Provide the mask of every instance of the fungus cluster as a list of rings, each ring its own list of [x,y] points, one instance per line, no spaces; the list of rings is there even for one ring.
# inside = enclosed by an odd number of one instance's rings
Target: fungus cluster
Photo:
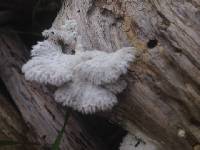
[[[126,73],[130,63],[135,60],[136,53],[137,51],[132,47],[126,47],[111,53],[95,50],[90,51],[88,50],[83,50],[81,42],[77,32],[77,24],[75,20],[66,20],[63,24],[58,27],[52,26],[50,29],[43,31],[42,35],[48,39],[38,43],[31,49],[31,59],[22,67],[22,71],[25,75],[26,80],[35,81],[41,83],[54,85],[58,87],[55,93],[55,100],[61,103],[65,106],[68,106],[83,113],[93,113],[97,111],[102,111],[110,109],[117,103],[117,99],[116,94],[122,92],[126,87],[126,82],[120,77]],[[69,46],[74,47],[75,54],[72,54],[68,48]],[[68,46],[64,47],[63,48],[63,44]],[[67,53],[63,53],[63,51],[67,51]]]

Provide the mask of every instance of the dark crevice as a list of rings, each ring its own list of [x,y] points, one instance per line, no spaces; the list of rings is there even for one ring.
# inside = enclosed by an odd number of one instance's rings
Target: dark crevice
[[[44,105],[45,108],[52,118],[54,120],[55,120],[55,116],[52,112],[48,107],[47,105]]]
[[[156,47],[158,43],[158,40],[156,39],[150,39],[147,43],[147,47],[151,49]]]
[[[32,2],[27,2],[28,8],[24,8],[20,6],[15,6],[19,9],[16,10],[10,9],[9,5],[4,7],[3,9],[7,12],[8,11],[12,13],[12,15],[9,19],[9,20],[6,18],[10,17],[6,14],[0,18],[5,17],[5,22],[0,23],[0,28],[5,27],[9,27],[18,34],[29,49],[31,49],[32,45],[36,44],[36,41],[45,39],[42,36],[41,32],[45,29],[47,29],[51,27],[52,23],[61,7],[63,1],[61,0],[50,0],[52,1],[46,0],[34,0],[34,3],[31,5],[28,4]]]
[[[174,51],[177,53],[182,53],[184,51],[182,49],[178,48],[174,48]]]
[[[118,150],[119,147],[121,142],[122,142],[123,137],[127,134],[127,131],[126,131],[120,127],[112,123],[108,120],[107,119],[97,115],[80,115],[82,114],[78,115],[79,120],[81,120],[81,122],[84,122],[84,126],[85,128],[90,134],[93,137],[100,140],[101,141],[105,144],[108,150]]]
[[[190,121],[192,124],[198,127],[200,127],[200,121],[195,118],[191,118]]]

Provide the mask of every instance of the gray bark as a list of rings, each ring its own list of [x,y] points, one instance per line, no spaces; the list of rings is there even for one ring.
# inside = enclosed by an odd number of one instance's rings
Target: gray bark
[[[128,87],[119,97],[119,104],[108,114],[99,114],[102,116],[132,133],[135,134],[139,132],[152,141],[162,150],[200,150],[200,58],[200,2],[197,0],[176,0],[172,1],[168,0],[84,0],[66,0],[66,7],[65,12],[69,19],[77,19],[79,26],[79,32],[82,36],[83,44],[86,49],[98,49],[104,51],[114,51],[119,48],[127,46],[134,46],[142,53],[136,63],[132,64],[126,77],[128,83]],[[15,104],[21,115],[25,125],[34,132],[35,140],[41,143],[52,143],[63,123],[63,114],[60,109],[53,100],[48,90],[44,87],[37,84],[25,81],[23,76],[20,71],[21,66],[25,60],[23,56],[27,56],[23,46],[16,36],[10,35],[6,36],[1,34],[0,45],[1,72],[0,76],[10,93]],[[61,149],[71,149],[78,150],[82,148],[87,150],[106,149],[102,143],[92,137],[84,129],[81,122],[72,116],[69,121],[61,147]]]
[[[10,33],[7,29],[6,32],[1,32],[0,37],[0,76],[10,94],[13,101],[17,108],[9,108],[11,107],[8,100],[7,102],[9,105],[0,111],[8,110],[17,114],[12,117],[9,123],[9,113],[5,112],[0,114],[0,122],[3,122],[2,129],[6,131],[3,132],[10,132],[13,134],[5,139],[1,138],[0,140],[16,140],[21,143],[25,141],[21,138],[15,138],[19,131],[19,134],[23,135],[25,139],[28,138],[26,142],[36,143],[38,144],[37,148],[51,147],[63,125],[64,121],[64,109],[63,109],[55,104],[57,103],[53,100],[52,95],[46,87],[33,83],[31,83],[25,80],[23,75],[21,72],[21,66],[26,60],[28,52],[21,41],[15,33]],[[87,132],[81,125],[77,119],[71,115],[68,121],[60,147],[63,150],[80,150],[85,149],[90,150],[94,150],[107,149],[102,146],[104,144],[98,144],[98,140],[97,140],[90,136]],[[21,124],[28,129],[27,133],[21,129],[20,124]],[[16,120],[20,113],[22,121],[17,122]],[[13,128],[17,130],[17,134],[10,129],[9,126],[13,126]],[[8,128],[5,128],[4,123],[8,123]],[[1,105],[2,108],[5,105]],[[32,133],[35,136],[31,136]],[[27,147],[22,147],[25,149]]]
[[[89,0],[83,1],[75,0],[71,1],[69,0],[66,8],[66,12],[69,18],[74,18],[79,22],[81,35],[83,35],[84,44],[85,48],[92,49],[98,49],[106,51],[112,51],[125,46],[133,46],[143,53],[134,65],[130,67],[127,77],[129,85],[128,89],[119,97],[120,101],[118,105],[113,111],[111,115],[112,120],[118,123],[120,122],[122,126],[131,132],[136,128],[153,140],[160,146],[162,150],[190,150],[199,149],[200,137],[200,70],[200,32],[199,28],[200,24],[200,2],[196,0],[171,1],[169,0],[107,0]],[[148,48],[147,44],[149,40],[156,40],[159,42],[153,49]],[[186,135],[179,135],[183,131]]]

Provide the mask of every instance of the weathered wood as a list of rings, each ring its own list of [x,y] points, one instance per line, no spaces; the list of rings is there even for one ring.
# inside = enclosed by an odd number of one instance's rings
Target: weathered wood
[[[9,96],[4,88],[5,88],[1,82],[0,97],[0,141],[4,140],[11,141],[19,142],[19,145],[10,145],[2,147],[0,147],[0,149],[7,150],[16,150],[23,149],[37,150],[35,149],[39,147],[39,145],[36,146],[37,143],[34,143],[30,144],[32,140],[33,142],[34,136],[33,134],[32,136],[32,132],[27,128],[25,123],[20,115],[20,113],[16,110],[14,105],[13,105]]]
[[[56,105],[56,102],[53,100],[52,95],[48,90],[48,89],[43,86],[25,81],[23,74],[21,72],[21,66],[25,61],[25,57],[27,53],[26,49],[16,34],[12,33],[5,29],[6,33],[1,32],[0,37],[0,76],[10,94],[12,99],[15,103],[16,107],[20,113],[28,129],[36,137],[30,142],[38,143],[41,145],[46,145],[50,146],[54,141],[57,136],[58,132],[62,128],[64,120],[63,109]],[[64,135],[62,139],[61,150],[80,150],[84,149],[91,150],[99,150],[106,149],[103,144],[99,144],[97,140],[89,135],[87,131],[82,127],[78,120],[77,120],[71,115],[67,124]],[[18,124],[12,123],[17,128]],[[18,118],[14,118],[10,121],[14,121]]]
[[[131,65],[127,78],[129,85],[126,91],[119,96],[120,102],[113,110],[111,114],[102,115],[107,119],[111,120],[134,134],[143,134],[151,140],[163,150],[199,150],[200,144],[200,39],[200,2],[196,0],[136,0],[66,0],[66,7],[65,12],[68,18],[72,18],[77,20],[79,25],[79,32],[83,37],[83,44],[86,49],[97,49],[107,51],[112,51],[125,46],[134,46],[142,53],[135,64]],[[25,59],[26,53],[18,38],[4,35],[1,35],[0,46],[1,70],[0,75],[12,97],[23,118],[36,135],[38,142],[52,144],[57,132],[61,127],[63,122],[63,114],[53,100],[48,90],[43,86],[25,81],[21,73],[20,68]],[[85,131],[81,125],[81,121],[75,119],[72,115],[66,130],[62,145],[62,149],[72,149],[77,150],[82,148],[87,150],[106,149]]]
[[[66,0],[66,13],[69,18],[77,19],[79,25],[80,33],[83,37],[84,47],[88,49],[98,49],[108,51],[112,51],[124,46],[134,45],[142,54],[136,63],[131,65],[127,78],[129,85],[128,89],[120,96],[120,102],[111,115],[112,120],[119,122],[129,131],[134,133],[133,128],[137,127],[141,132],[145,134],[161,147],[162,150],[192,150],[200,144],[200,51],[200,2],[193,0],[174,1],[168,0],[89,0],[83,1],[77,0]],[[186,134],[180,135],[181,131]]]

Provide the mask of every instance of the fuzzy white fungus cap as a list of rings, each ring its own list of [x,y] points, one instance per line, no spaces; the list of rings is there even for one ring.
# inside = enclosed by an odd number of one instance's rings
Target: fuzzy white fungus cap
[[[32,81],[36,81],[40,83],[49,84],[59,86],[63,84],[72,80],[73,74],[73,68],[83,60],[80,56],[70,55],[69,55],[62,53],[62,50],[60,46],[54,43],[47,41],[43,41],[45,42],[40,42],[35,46],[33,47],[32,54],[33,57],[22,67],[22,71],[25,75],[25,79]]]
[[[98,53],[97,52],[96,57],[94,51],[91,56],[93,58],[87,61],[81,63],[74,68],[77,78],[90,82],[94,84],[99,85],[116,82],[119,78],[121,75],[126,73],[130,62],[133,61],[134,57],[134,51],[133,47],[125,47],[127,48],[123,48],[115,52],[111,53]]]
[[[76,110],[77,110],[85,114],[98,112],[99,111],[104,111],[110,109],[117,103],[117,99],[115,95],[104,88],[101,87],[90,83],[91,82],[87,82],[75,81],[77,82],[70,83],[65,85],[58,89],[55,93],[55,99],[56,101],[61,103],[65,106],[69,106]]]
[[[136,50],[132,47],[126,47],[111,53],[96,50],[90,51],[85,51],[81,42],[81,37],[77,35],[77,24],[75,20],[66,20],[63,24],[59,24],[59,26],[55,26],[43,32],[43,36],[47,37],[47,40],[38,43],[32,48],[31,55],[32,58],[22,67],[22,72],[24,73],[27,80],[34,81],[41,83],[54,85],[59,87],[55,93],[55,100],[61,103],[65,106],[68,106],[83,113],[93,113],[99,111],[104,111],[110,109],[117,103],[117,99],[116,94],[120,93],[125,89],[127,85],[125,81],[121,79],[121,75],[126,73],[130,63],[135,60]],[[72,55],[63,53],[63,49],[69,51],[68,47],[63,47],[62,44],[73,45],[75,42],[75,55]]]
[[[127,84],[125,80],[120,80],[119,78],[119,80],[113,83],[111,83],[103,85],[103,87],[110,91],[111,92],[115,94],[118,94],[122,92],[127,86]]]

